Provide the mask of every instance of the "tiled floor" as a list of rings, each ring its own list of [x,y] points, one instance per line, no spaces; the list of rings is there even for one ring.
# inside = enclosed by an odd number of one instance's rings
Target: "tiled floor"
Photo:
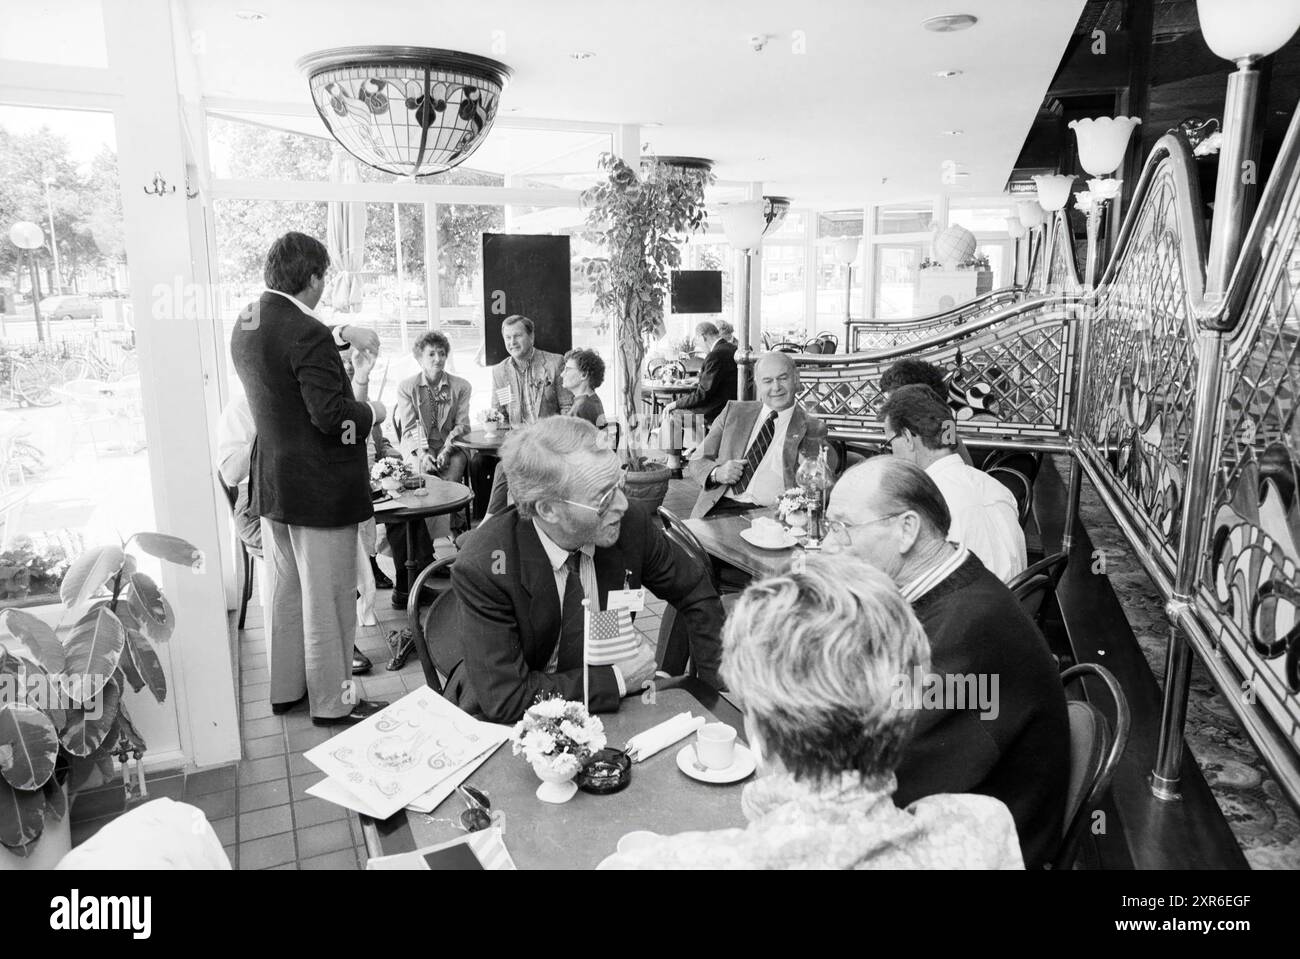
[[[206,812],[235,869],[354,869],[364,867],[365,853],[357,817],[341,807],[306,794],[305,789],[324,777],[302,754],[336,732],[313,725],[305,704],[280,717],[271,713],[262,609],[254,594],[240,638],[243,760],[236,765],[149,780],[149,798],[165,796],[193,804]],[[391,591],[380,591],[375,602],[379,625],[359,627],[357,645],[375,663],[371,674],[358,678],[361,698],[393,701],[425,683],[418,657],[413,654],[399,672],[388,672],[387,633],[406,624],[405,612],[391,609]],[[79,794],[73,808],[72,835],[74,844],[82,842],[124,809],[121,785]],[[637,627],[653,641],[657,637],[664,603],[655,601],[637,619]],[[381,556],[380,564],[391,576],[391,561]]]

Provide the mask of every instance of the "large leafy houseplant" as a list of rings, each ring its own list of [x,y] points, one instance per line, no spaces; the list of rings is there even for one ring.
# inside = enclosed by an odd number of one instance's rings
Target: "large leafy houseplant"
[[[585,266],[596,312],[614,319],[618,352],[622,373],[622,417],[628,425],[629,455],[633,469],[641,464],[634,433],[638,418],[642,369],[649,340],[664,336],[664,298],[668,292],[672,270],[681,264],[680,242],[708,224],[703,191],[715,178],[704,169],[688,169],[646,158],[640,175],[620,158],[604,153],[598,163],[606,177],[581,195],[586,215],[585,239],[602,246],[606,255],[590,259]]]
[[[0,609],[0,845],[22,857],[30,853],[48,824],[67,815],[66,789],[76,791],[97,769],[110,779],[115,773],[114,756],[124,763],[142,757],[146,744],[129,717],[123,699],[127,687],[138,693],[147,688],[157,702],[164,702],[167,692],[165,674],[154,644],[169,640],[175,625],[174,612],[156,583],[138,568],[130,547],[168,562],[193,568],[199,553],[190,543],[170,535],[139,532],[120,545],[101,546],[83,553],[70,565],[58,589],[66,617],[75,616],[72,627],[58,631],[33,615],[13,608]]]

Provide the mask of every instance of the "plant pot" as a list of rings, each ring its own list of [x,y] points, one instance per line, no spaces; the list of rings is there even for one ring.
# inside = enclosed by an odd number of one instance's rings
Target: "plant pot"
[[[575,767],[562,772],[544,761],[538,760],[533,762],[532,767],[537,776],[543,781],[536,791],[537,798],[547,803],[562,804],[571,799],[577,792],[577,785],[572,781],[579,770]]]
[[[64,786],[65,802],[65,813],[59,820],[51,822],[47,819],[44,830],[26,857],[20,856],[0,845],[0,872],[9,871],[44,871],[53,869],[72,848],[70,829],[71,805],[66,798],[66,786]]]
[[[650,513],[655,512],[662,504],[668,490],[671,471],[666,466],[640,471],[627,471],[626,476],[626,484],[625,493],[628,499],[643,504]]]
[[[380,486],[390,494],[400,494],[403,488],[403,482],[400,478],[392,477],[385,477],[380,480]]]

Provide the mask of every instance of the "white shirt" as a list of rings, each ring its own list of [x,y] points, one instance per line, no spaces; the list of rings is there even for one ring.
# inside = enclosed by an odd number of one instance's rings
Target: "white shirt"
[[[248,479],[250,470],[251,449],[256,435],[256,427],[247,398],[243,394],[232,397],[222,412],[218,427],[218,441],[219,471],[228,486],[236,487]]]
[[[1027,567],[1027,555],[1024,534],[1019,524],[1017,504],[1011,492],[995,479],[982,471],[966,465],[955,452],[927,466],[926,471],[942,492],[951,516],[948,539],[970,549],[986,567],[1004,582],[1008,582]]]
[[[771,441],[751,480],[742,493],[727,493],[734,500],[764,506],[774,505],[786,490],[783,456],[784,443],[794,409],[793,405],[776,414],[775,431]],[[774,411],[764,404],[744,448],[746,452],[757,438],[765,422]]]
[[[569,570],[567,566],[569,552],[555,543],[539,525],[534,522],[534,528],[551,564],[562,611]],[[580,548],[581,556],[579,566],[584,595],[590,602],[590,610],[600,611],[599,588],[594,565],[594,544],[587,544]],[[548,673],[557,673],[560,648],[558,640],[544,671]],[[613,665],[620,697],[626,694],[625,684],[618,666]]]

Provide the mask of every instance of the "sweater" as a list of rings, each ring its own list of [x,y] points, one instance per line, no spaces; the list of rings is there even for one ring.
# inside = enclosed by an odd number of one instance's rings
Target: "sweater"
[[[924,796],[946,793],[977,793],[1000,799],[1013,814],[1027,869],[1041,868],[1054,854],[1062,839],[1069,770],[1069,730],[1064,693],[1056,664],[1044,639],[1008,589],[973,554],[951,575],[914,601],[913,607],[931,645],[931,675],[942,677],[946,688],[958,689],[954,677],[970,677],[964,688],[992,693],[983,704],[947,698],[938,709],[927,698],[918,703],[916,727],[897,771],[898,787],[894,800],[901,808]]]

